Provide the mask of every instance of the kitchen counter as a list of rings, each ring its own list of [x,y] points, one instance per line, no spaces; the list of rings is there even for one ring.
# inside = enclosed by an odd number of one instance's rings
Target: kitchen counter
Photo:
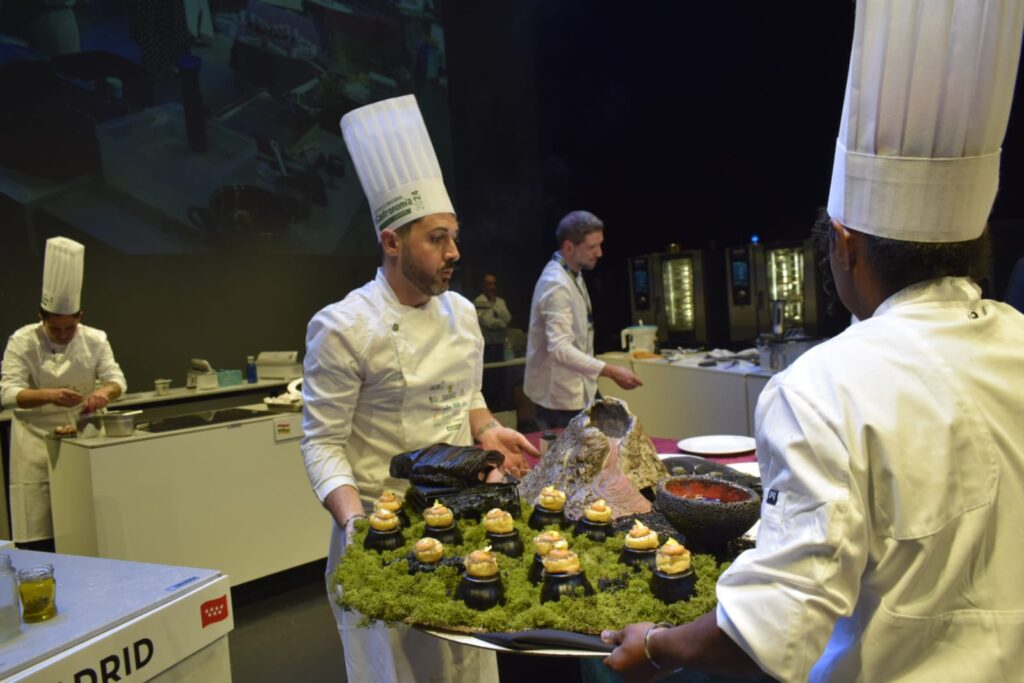
[[[641,379],[644,385],[626,392],[609,379],[602,377],[597,382],[603,396],[614,396],[627,402],[631,411],[638,416],[648,434],[656,434],[677,440],[694,436],[714,434],[754,435],[753,418],[758,396],[772,375],[756,365],[745,361],[725,361],[709,367],[702,367],[698,364],[704,360],[704,354],[692,354],[672,363],[662,358],[635,359],[627,352],[612,352],[598,355],[598,360],[628,368]]]
[[[45,622],[21,625],[21,633],[0,646],[0,676],[4,681],[197,680],[216,682],[231,681],[227,634],[234,628],[227,576],[213,570],[98,559],[29,551],[3,550],[17,569],[40,563],[53,564],[57,583],[57,616]]]
[[[137,561],[212,567],[229,574],[232,586],[325,557],[332,521],[311,490],[298,443],[302,435],[301,414],[270,412],[261,404],[247,407],[265,414],[247,419],[152,433],[139,430],[127,437],[96,436],[52,441],[50,476],[55,539],[58,552]]]

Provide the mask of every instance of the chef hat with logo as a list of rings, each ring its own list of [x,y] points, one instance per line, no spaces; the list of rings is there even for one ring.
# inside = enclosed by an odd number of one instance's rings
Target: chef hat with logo
[[[55,237],[47,240],[45,252],[41,308],[50,313],[61,315],[73,315],[81,310],[81,292],[84,270],[84,255],[85,247],[81,244],[65,237]]]
[[[829,216],[858,231],[895,240],[938,243],[974,240],[982,234],[998,188],[1000,148],[1006,131],[1021,48],[1024,2],[1017,0],[857,0],[853,45],[828,205]]]
[[[349,112],[342,117],[340,125],[347,146],[369,203],[375,229],[379,238],[381,229],[395,228],[418,218],[435,213],[454,213],[442,176],[440,167],[415,97],[408,95],[374,103]]]

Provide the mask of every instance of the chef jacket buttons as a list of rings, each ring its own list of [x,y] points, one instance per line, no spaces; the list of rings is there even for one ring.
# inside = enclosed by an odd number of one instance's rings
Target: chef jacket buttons
[[[972,320],[977,319],[978,319],[979,316],[977,312],[973,311],[969,312],[969,316]]]
[[[397,332],[399,329],[399,325],[398,323],[394,323],[392,326],[392,331]]]

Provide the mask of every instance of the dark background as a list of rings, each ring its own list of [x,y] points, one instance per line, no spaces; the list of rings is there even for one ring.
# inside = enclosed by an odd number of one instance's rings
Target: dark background
[[[495,271],[517,327],[527,327],[532,286],[555,247],[553,233],[559,218],[572,209],[587,208],[606,221],[605,257],[587,277],[595,307],[598,352],[618,348],[618,331],[629,323],[627,258],[680,244],[684,248],[726,247],[748,242],[755,233],[765,242],[806,238],[818,209],[826,200],[848,62],[854,10],[852,2],[787,3],[721,2],[710,3],[520,0],[512,1],[445,0],[437,6],[445,31],[452,158],[439,151],[463,229],[462,261],[454,287],[470,298],[477,296],[482,274]],[[86,322],[107,330],[132,387],[147,390],[153,378],[168,376],[181,383],[189,356],[207,357],[217,368],[241,368],[246,355],[260,350],[303,349],[305,324],[318,309],[369,279],[378,263],[367,212],[360,213],[366,236],[340,253],[320,255],[263,253],[241,250],[183,256],[128,255],[45,216],[27,230],[22,207],[0,195],[0,334],[35,320],[42,269],[42,245],[47,237],[62,233],[87,245],[84,303]],[[1024,253],[1020,186],[1024,153],[1018,101],[1004,147],[1001,191],[993,215],[998,262],[991,294],[999,295],[1009,262]],[[83,11],[123,7],[126,3],[95,1]],[[427,117],[431,131],[445,124]]]

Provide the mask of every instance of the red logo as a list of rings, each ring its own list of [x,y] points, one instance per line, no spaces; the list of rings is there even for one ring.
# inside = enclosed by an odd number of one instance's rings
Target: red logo
[[[211,624],[219,622],[227,618],[229,613],[227,596],[226,594],[218,598],[204,602],[200,606],[202,626],[204,628]]]

